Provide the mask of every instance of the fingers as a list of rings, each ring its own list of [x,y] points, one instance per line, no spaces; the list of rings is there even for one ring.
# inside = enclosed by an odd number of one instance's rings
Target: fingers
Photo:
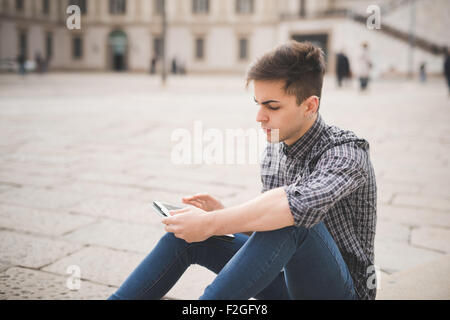
[[[170,224],[165,226],[165,231],[171,233],[173,233],[175,237],[181,239],[185,239],[185,237],[184,233],[183,233],[181,228],[175,225]]]
[[[175,223],[176,216],[179,214],[185,213],[189,211],[189,208],[188,207],[181,209],[177,210],[173,210],[169,211],[170,216],[168,217],[162,218],[161,221],[163,224],[170,225]]]
[[[175,215],[184,213],[188,211],[189,209],[190,208],[186,207],[178,210],[170,210],[169,213],[171,216],[175,216]]]
[[[197,207],[205,210],[208,203],[215,200],[213,197],[206,193],[198,193],[192,196],[182,198],[182,202],[193,205]]]
[[[199,208],[203,209],[205,202],[201,200],[187,200],[183,199],[183,203],[190,204],[188,205],[193,205]]]
[[[167,226],[172,224],[173,223],[173,219],[170,217],[166,217],[168,218],[162,218],[161,221],[163,224],[167,225]]]
[[[205,204],[206,202],[205,200],[200,198],[196,195],[194,195],[194,196],[182,198],[182,202],[188,204],[193,205],[199,208],[204,209]]]
[[[199,200],[191,198],[182,198],[182,202],[185,203],[189,204],[195,202],[195,201],[199,201]]]
[[[188,200],[207,200],[212,198],[209,194],[205,193],[198,193],[192,196],[182,198]]]
[[[179,231],[177,227],[173,225],[170,224],[165,226],[165,231],[167,232],[174,233],[174,234],[178,232]]]

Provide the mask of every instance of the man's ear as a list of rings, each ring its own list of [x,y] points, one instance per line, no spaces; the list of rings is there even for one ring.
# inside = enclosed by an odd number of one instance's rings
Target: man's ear
[[[319,97],[313,95],[313,96],[308,97],[304,102],[306,107],[306,114],[313,114],[317,113],[319,105]]]

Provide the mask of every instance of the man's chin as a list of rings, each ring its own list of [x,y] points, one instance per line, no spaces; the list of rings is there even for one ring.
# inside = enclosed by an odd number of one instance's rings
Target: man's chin
[[[272,137],[270,134],[266,136],[266,138],[267,142],[272,143],[278,143],[282,141],[278,138],[280,137]]]
[[[277,143],[281,141],[280,138],[279,129],[271,129],[269,130],[263,129],[266,135],[266,138],[267,142],[272,143]]]

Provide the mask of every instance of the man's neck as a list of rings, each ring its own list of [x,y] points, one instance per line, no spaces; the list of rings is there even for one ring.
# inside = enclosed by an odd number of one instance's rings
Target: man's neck
[[[297,134],[289,138],[284,140],[285,144],[289,146],[293,144],[297,141],[308,132],[308,131],[314,124],[318,117],[318,113],[316,113],[314,117],[306,122],[304,127],[299,130]]]

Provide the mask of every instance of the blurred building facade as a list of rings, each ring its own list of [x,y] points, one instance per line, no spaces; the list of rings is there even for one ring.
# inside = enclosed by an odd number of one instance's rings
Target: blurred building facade
[[[175,58],[177,66],[184,66],[188,72],[244,72],[251,61],[276,45],[289,39],[308,40],[320,45],[326,53],[329,71],[334,69],[336,51],[345,51],[351,61],[356,60],[362,42],[369,43],[377,74],[394,73],[405,73],[412,69],[419,70],[419,65],[425,60],[429,73],[440,72],[442,68],[442,52],[450,43],[447,30],[450,16],[450,2],[446,0],[390,0],[378,1],[356,0],[166,0],[167,33],[165,46],[167,69]],[[162,24],[163,0],[0,0],[0,60],[15,59],[20,53],[32,60],[38,54],[48,59],[50,70],[79,70],[106,71],[111,70],[150,71],[152,58],[161,57],[163,49]],[[65,23],[70,15],[66,11],[70,4],[77,4],[81,9],[81,29],[69,30]],[[380,7],[381,30],[367,28],[368,7],[374,4]]]

